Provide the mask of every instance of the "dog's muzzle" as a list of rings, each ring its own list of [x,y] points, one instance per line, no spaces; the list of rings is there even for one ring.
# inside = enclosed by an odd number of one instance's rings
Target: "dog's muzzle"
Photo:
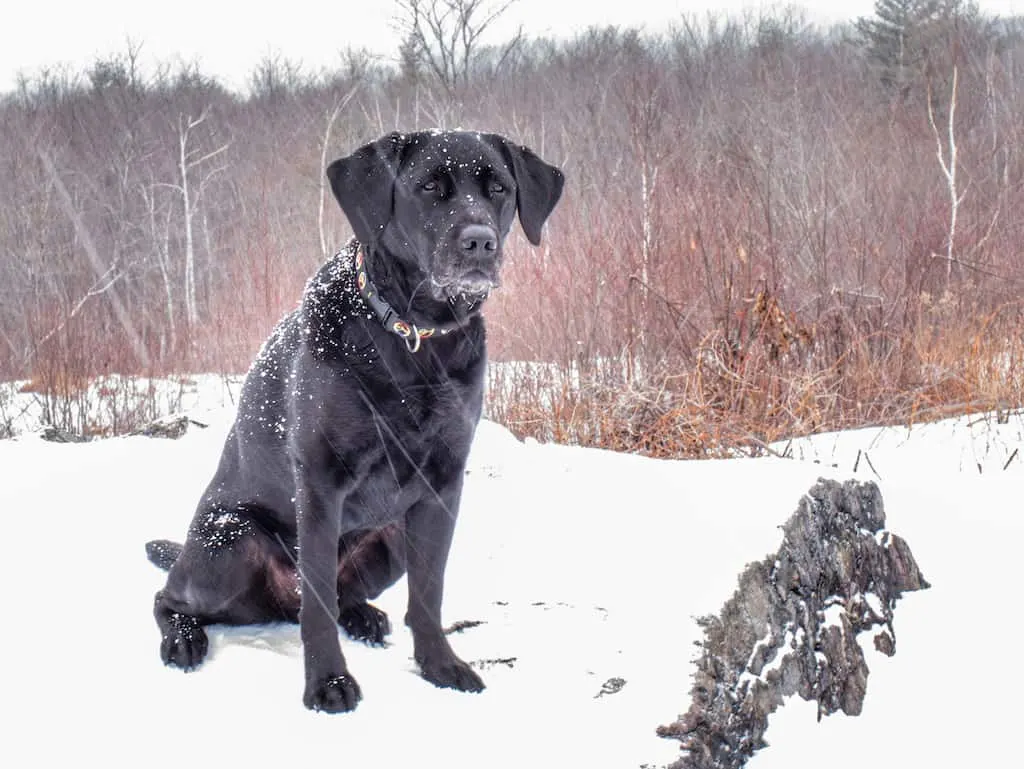
[[[433,281],[435,288],[447,298],[484,298],[499,285],[498,272],[500,257],[500,242],[497,232],[491,226],[480,224],[470,224],[461,228],[451,243],[451,268],[440,275],[436,275]]]
[[[498,281],[479,270],[471,270],[448,285],[448,291],[456,293],[478,295],[487,294],[498,285]]]

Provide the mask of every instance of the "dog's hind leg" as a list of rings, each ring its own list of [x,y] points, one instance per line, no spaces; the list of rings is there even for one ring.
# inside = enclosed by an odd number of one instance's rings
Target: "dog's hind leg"
[[[156,594],[154,606],[154,615],[161,633],[161,642],[160,653],[165,665],[175,666],[187,671],[193,670],[204,660],[208,650],[208,638],[201,625],[200,618],[189,613],[197,610],[186,603],[176,600],[164,590]],[[182,607],[183,611],[176,611],[172,606]]]
[[[189,670],[200,665],[208,652],[208,638],[202,626],[214,623],[251,624],[297,619],[299,600],[294,572],[282,566],[285,558],[280,546],[254,525],[245,511],[215,507],[196,515],[183,548],[171,567],[165,587],[155,596],[154,615],[161,632],[160,654],[165,664]],[[292,573],[291,590],[286,583],[288,573]]]

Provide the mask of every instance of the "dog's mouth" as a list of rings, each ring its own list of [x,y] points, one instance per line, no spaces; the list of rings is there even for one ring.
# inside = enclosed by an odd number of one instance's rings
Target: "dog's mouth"
[[[457,277],[441,280],[434,279],[431,284],[437,298],[452,301],[461,299],[472,302],[477,302],[487,298],[492,291],[500,285],[499,280],[479,269],[472,269]]]

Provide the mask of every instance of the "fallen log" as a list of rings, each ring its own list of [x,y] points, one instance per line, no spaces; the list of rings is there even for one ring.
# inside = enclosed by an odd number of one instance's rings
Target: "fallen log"
[[[793,693],[818,704],[818,718],[840,710],[848,715],[861,714],[869,673],[857,635],[875,630],[874,647],[890,657],[895,653],[894,607],[903,592],[929,588],[905,540],[885,530],[885,515],[880,491],[875,484],[821,479],[800,501],[797,511],[783,527],[784,539],[778,553],[747,567],[739,578],[739,587],[717,616],[699,618],[704,634],[688,710],[674,722],[658,729],[660,736],[680,740],[685,754],[669,769],[740,769],[765,743],[769,716]]]

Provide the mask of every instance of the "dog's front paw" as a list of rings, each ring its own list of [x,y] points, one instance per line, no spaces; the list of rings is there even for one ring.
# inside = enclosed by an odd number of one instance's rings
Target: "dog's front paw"
[[[449,658],[433,662],[429,660],[420,661],[421,673],[424,678],[439,687],[448,688],[469,692],[481,692],[486,688],[479,675],[466,663],[456,657],[452,656]]]
[[[362,697],[360,687],[353,677],[346,673],[330,676],[307,683],[303,699],[305,706],[311,710],[332,713],[347,712],[353,710]]]
[[[172,618],[169,626],[161,641],[160,654],[165,665],[176,666],[187,672],[199,666],[206,656],[208,649],[208,637],[204,630],[194,618],[176,613]]]
[[[391,624],[386,613],[368,603],[362,603],[344,609],[340,612],[339,623],[350,638],[372,645],[383,645],[386,637],[391,633]]]

